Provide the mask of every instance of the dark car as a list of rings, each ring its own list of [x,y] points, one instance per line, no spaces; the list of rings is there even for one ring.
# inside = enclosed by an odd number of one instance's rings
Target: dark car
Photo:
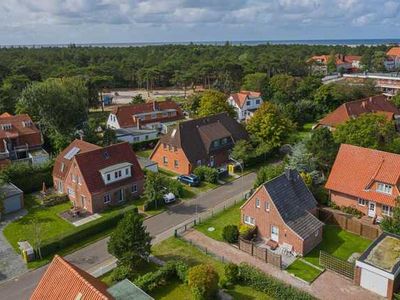
[[[193,174],[189,174],[191,175],[181,175],[176,179],[179,180],[181,182],[190,186],[199,186],[200,182],[200,181],[199,177]]]

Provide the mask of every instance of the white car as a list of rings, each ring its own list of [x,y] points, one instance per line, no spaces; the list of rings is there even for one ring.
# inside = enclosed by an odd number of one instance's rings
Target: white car
[[[163,198],[165,203],[167,204],[172,203],[176,201],[176,198],[174,194],[170,192],[166,194],[164,194]]]

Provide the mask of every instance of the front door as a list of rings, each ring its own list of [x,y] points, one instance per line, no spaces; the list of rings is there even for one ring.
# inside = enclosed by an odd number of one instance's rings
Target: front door
[[[124,191],[122,188],[120,191],[119,189],[118,196],[118,202],[123,202],[124,200]]]
[[[371,217],[375,217],[376,211],[376,204],[377,203],[373,202],[370,201],[368,205],[368,216]]]
[[[271,240],[276,241],[274,242],[279,242],[279,228],[275,226],[272,225],[271,228]]]

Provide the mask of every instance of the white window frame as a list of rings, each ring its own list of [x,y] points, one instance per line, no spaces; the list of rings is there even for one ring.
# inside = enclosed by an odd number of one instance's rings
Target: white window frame
[[[258,198],[256,198],[255,205],[256,208],[260,208],[261,204],[260,203],[260,199]]]
[[[110,194],[106,194],[103,196],[103,200],[104,204],[109,204],[111,201],[111,196]]]
[[[131,192],[132,194],[137,193],[137,184],[133,184],[135,185],[132,185],[131,190]]]
[[[245,215],[244,216],[244,223],[252,226],[255,226],[255,218]]]
[[[367,206],[368,205],[368,201],[364,199],[360,198],[358,198],[358,205],[361,206]]]
[[[382,215],[389,216],[391,217],[393,214],[393,212],[392,207],[391,207],[387,205],[382,205]]]
[[[163,156],[163,164],[166,165],[168,164],[168,160],[167,156]]]
[[[265,211],[269,212],[270,210],[270,206],[269,201],[266,201],[265,204]]]
[[[176,160],[175,158],[174,162],[174,166],[175,168],[179,168],[179,160]]]
[[[385,183],[379,183],[381,182],[377,183],[377,186],[376,191],[382,193],[390,195],[392,194],[393,186]]]
[[[75,191],[70,187],[68,187],[67,190],[68,196],[75,198]]]

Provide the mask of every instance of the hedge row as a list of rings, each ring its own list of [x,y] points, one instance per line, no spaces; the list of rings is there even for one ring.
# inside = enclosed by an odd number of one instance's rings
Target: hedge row
[[[285,283],[271,276],[267,275],[253,266],[251,266],[245,263],[240,263],[239,268],[238,281],[252,287],[256,290],[263,292],[275,299],[280,299],[285,300],[289,299],[294,300],[314,300],[315,298],[309,294]]]
[[[56,205],[69,201],[68,196],[65,194],[49,194],[51,195],[46,196],[42,199],[41,200],[42,205],[46,207],[48,207]]]

